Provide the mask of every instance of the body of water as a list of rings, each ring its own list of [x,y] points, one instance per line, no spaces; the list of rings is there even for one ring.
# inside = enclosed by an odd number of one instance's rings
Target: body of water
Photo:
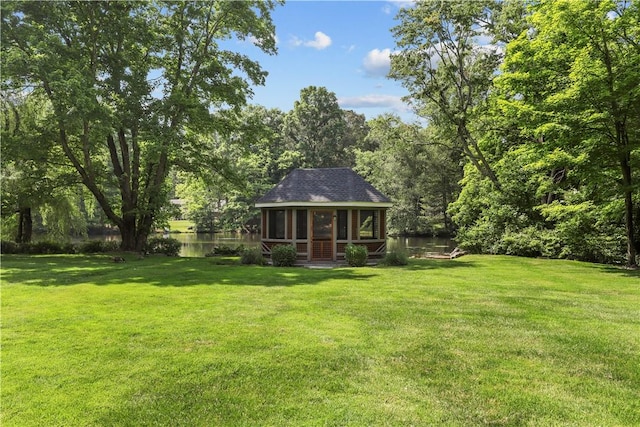
[[[163,235],[176,239],[182,243],[180,256],[187,257],[203,257],[208,253],[212,252],[216,246],[224,245],[235,247],[241,244],[248,248],[260,246],[260,234],[224,233],[173,233]],[[452,239],[437,237],[387,237],[387,251],[400,250],[406,251],[409,255],[420,253],[449,253],[457,246]],[[119,235],[90,236],[88,240],[120,241]],[[47,236],[36,235],[33,240],[45,239]],[[86,239],[72,239],[76,243]],[[162,236],[161,233],[154,236]]]
[[[241,244],[247,247],[258,247],[260,244],[260,234],[217,233],[213,234],[201,233],[176,233],[169,236],[176,239],[182,243],[182,249],[179,256],[190,257],[202,257],[206,254],[212,252],[215,246],[224,245],[236,247]],[[452,251],[456,245],[452,240],[446,238],[430,237],[388,237],[387,244],[388,251],[397,250],[404,250],[410,254],[430,252],[437,253],[447,253]]]

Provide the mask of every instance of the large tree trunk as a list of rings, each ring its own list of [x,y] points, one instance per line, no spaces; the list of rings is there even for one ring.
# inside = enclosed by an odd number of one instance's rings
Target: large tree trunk
[[[635,239],[634,232],[634,219],[633,214],[634,208],[633,204],[632,175],[629,159],[627,155],[624,155],[620,161],[623,179],[622,185],[623,184],[625,204],[625,226],[627,245],[627,266],[630,268],[637,268]]]
[[[124,251],[139,252],[144,252],[148,238],[151,233],[151,221],[145,218],[140,218],[137,225],[136,222],[136,217],[125,219],[119,229],[121,237],[121,244],[120,249]]]
[[[136,220],[135,215],[128,215],[123,218],[122,224],[118,226],[120,232],[121,238],[121,242],[120,249],[124,251],[137,251],[138,247],[136,243],[137,232],[136,227]]]
[[[640,219],[640,205],[636,204],[634,211],[634,246],[636,251],[636,255],[640,250],[640,225],[638,219],[639,217]]]
[[[15,239],[16,243],[27,243],[31,242],[32,236],[32,222],[31,207],[23,207],[18,210],[19,217],[17,234]]]

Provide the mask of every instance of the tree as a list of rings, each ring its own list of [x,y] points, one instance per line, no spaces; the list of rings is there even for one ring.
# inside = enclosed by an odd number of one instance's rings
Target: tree
[[[185,217],[194,223],[197,232],[205,232],[214,233],[217,229],[217,221],[223,206],[226,202],[225,197],[219,185],[213,186],[209,180],[206,181],[196,176],[189,174],[185,174],[181,183],[177,185],[176,190],[185,204],[183,209]]]
[[[310,86],[301,90],[299,100],[295,102],[293,110],[286,115],[284,127],[285,140],[290,150],[299,152],[302,157],[301,167],[327,167],[350,166],[344,161],[347,156],[343,142],[347,134],[347,130],[344,113],[339,107],[335,93],[329,91],[323,87]]]
[[[3,85],[21,90],[45,93],[52,107],[49,119],[56,129],[56,142],[69,160],[83,183],[95,197],[107,216],[120,230],[123,250],[141,250],[167,197],[166,179],[172,167],[193,173],[222,164],[205,149],[210,138],[200,138],[204,134],[226,135],[233,126],[233,120],[251,92],[249,84],[264,84],[265,73],[258,63],[245,56],[222,48],[218,40],[233,38],[250,39],[267,54],[275,53],[274,29],[270,14],[275,5],[274,1],[209,2],[3,2],[2,7],[2,51]],[[118,197],[110,197],[107,190],[113,183],[118,189]],[[217,111],[216,119],[212,118],[211,111]]]
[[[405,124],[396,115],[382,115],[368,122],[369,132],[363,144],[371,150],[356,149],[356,170],[385,194],[392,199],[394,204],[388,214],[388,228],[392,233],[407,234],[452,234],[454,230],[447,210],[449,203],[457,197],[458,187],[457,183],[461,175],[460,161],[453,158],[453,154],[445,146],[434,143],[433,129],[422,129],[416,124]]]
[[[559,220],[573,217],[570,212],[586,212],[580,206],[588,206],[610,211],[621,205],[626,239],[626,261],[628,266],[635,267],[637,250],[640,245],[637,220],[634,216],[638,210],[638,185],[633,178],[633,172],[640,160],[640,48],[638,41],[640,33],[640,7],[638,3],[606,1],[598,2],[542,1],[534,5],[530,20],[531,30],[523,33],[508,45],[503,74],[499,79],[504,95],[502,113],[524,121],[523,133],[528,135],[548,153],[563,152],[570,156],[583,156],[583,160],[570,171],[583,177],[583,184],[577,189],[584,197],[560,200],[544,209],[548,218]]]
[[[288,148],[284,141],[283,130],[285,114],[278,109],[268,109],[258,106],[250,106],[243,111],[242,118],[242,124],[234,134],[234,138],[244,142],[243,146],[236,146],[233,155],[236,160],[236,166],[246,185],[241,188],[232,189],[228,194],[227,204],[222,208],[221,222],[226,229],[235,230],[257,231],[260,224],[260,210],[255,207],[255,201],[274,186],[300,162],[301,158],[299,153]]]
[[[55,138],[47,127],[46,116],[51,106],[44,97],[33,94],[26,96],[4,92],[0,110],[2,143],[0,160],[2,175],[1,177],[3,233],[14,232],[13,238],[19,243],[30,242],[33,234],[34,216],[38,213],[47,223],[50,233],[58,230],[75,231],[79,233],[86,233],[86,223],[77,206],[78,194],[78,181],[62,154],[52,143]]]
[[[259,225],[259,210],[254,207],[255,201],[284,177],[299,160],[300,156],[285,147],[282,134],[284,115],[280,110],[251,105],[243,109],[233,132],[227,138],[220,138],[212,149],[217,157],[225,160],[229,166],[228,179],[221,179],[213,173],[196,178],[184,179],[184,183],[178,187],[178,193],[186,202],[187,216],[196,222],[199,229],[210,229],[214,216],[217,228],[227,230],[252,230]]]
[[[343,160],[343,165],[351,167],[355,166],[355,150],[359,148],[362,149],[366,148],[366,138],[370,130],[366,121],[366,117],[351,110],[343,110],[345,125],[345,134],[342,140],[342,147],[345,157]]]
[[[402,9],[398,16],[400,23],[393,31],[399,51],[392,55],[390,77],[401,81],[408,90],[418,113],[429,119],[430,123],[443,128],[456,137],[452,140],[455,149],[460,150],[482,175],[490,179],[494,186],[499,189],[500,184],[488,158],[478,142],[478,137],[473,128],[473,122],[482,116],[486,108],[485,101],[490,91],[501,56],[500,51],[494,46],[480,46],[478,39],[487,35],[493,26],[493,21],[500,7],[499,2],[489,1],[457,2],[451,1],[430,0],[417,3],[414,7]],[[510,27],[504,24],[499,28]]]

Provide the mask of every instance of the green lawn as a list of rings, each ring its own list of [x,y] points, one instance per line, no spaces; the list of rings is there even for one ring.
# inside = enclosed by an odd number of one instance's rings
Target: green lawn
[[[169,220],[169,228],[170,232],[186,233],[190,233],[194,232],[195,228],[195,224],[191,221],[187,220]]]
[[[453,261],[418,260],[405,267],[317,270],[215,264],[219,259],[154,257],[115,265],[107,256],[2,256],[2,426],[128,426],[151,425],[189,426],[444,425],[640,425],[640,274],[616,268],[577,262],[470,255]]]

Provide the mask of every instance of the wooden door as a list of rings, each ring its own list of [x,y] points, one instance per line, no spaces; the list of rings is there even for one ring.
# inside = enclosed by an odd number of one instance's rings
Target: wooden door
[[[311,260],[333,260],[333,211],[312,211],[312,245]]]

